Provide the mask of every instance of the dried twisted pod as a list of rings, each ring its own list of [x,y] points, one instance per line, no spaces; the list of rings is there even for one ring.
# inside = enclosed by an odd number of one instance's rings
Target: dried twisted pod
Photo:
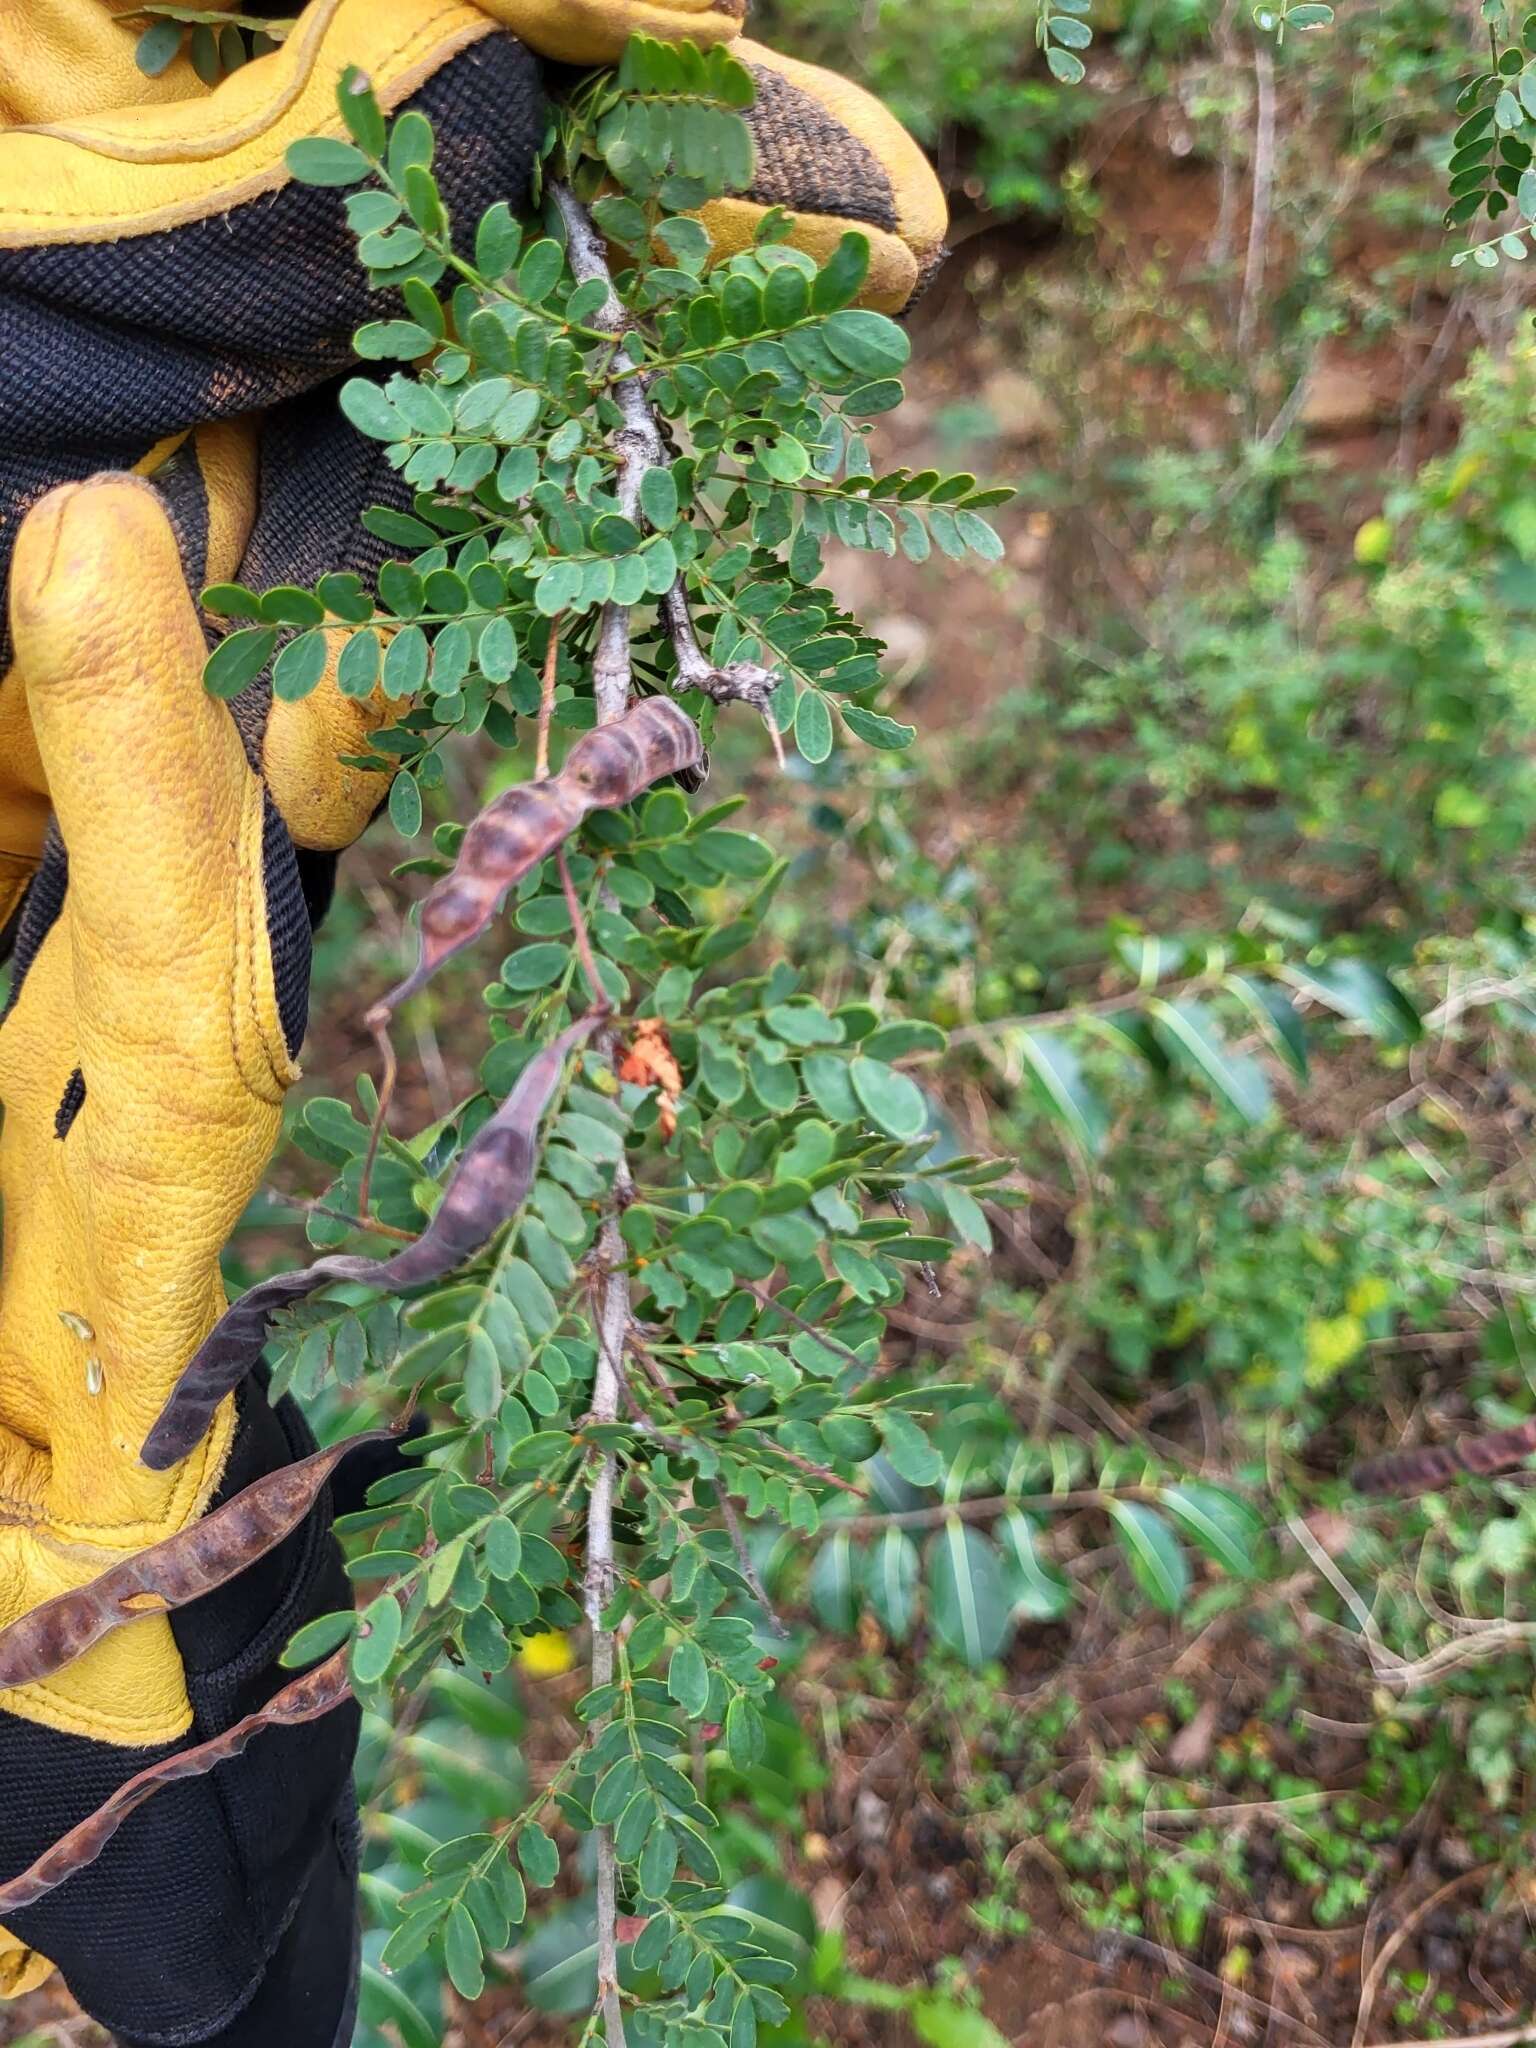
[[[557,775],[509,789],[490,803],[467,829],[452,872],[435,885],[422,904],[420,956],[415,970],[377,1004],[368,1021],[376,1026],[429,979],[442,962],[485,931],[506,891],[562,845],[590,811],[627,804],[662,777],[687,770],[703,759],[695,723],[669,699],[654,697],[637,702],[621,719],[589,731],[576,741]]]
[[[397,1432],[379,1429],[366,1432],[261,1477],[213,1512],[161,1542],[121,1562],[79,1588],[46,1601],[0,1631],[0,1689],[43,1679],[67,1665],[113,1630],[141,1618],[179,1608],[221,1586],[289,1536],[309,1512],[338,1463],[358,1445],[384,1439]]]
[[[206,1774],[222,1762],[240,1755],[252,1738],[266,1728],[309,1723],[338,1708],[350,1695],[345,1646],[321,1664],[284,1687],[261,1709],[241,1720],[220,1736],[176,1754],[126,1780],[103,1805],[50,1846],[27,1870],[0,1886],[0,1917],[28,1908],[101,1855],[126,1818],[165,1785]]]
[[[1357,1465],[1351,1476],[1356,1490],[1366,1494],[1404,1496],[1439,1490],[1462,1475],[1487,1476],[1519,1467],[1536,1448],[1536,1420],[1499,1431],[1458,1439],[1447,1445],[1429,1446],[1386,1454]]]
[[[596,1029],[607,1013],[597,1011],[578,1020],[537,1053],[521,1073],[505,1102],[465,1149],[433,1217],[420,1237],[386,1262],[355,1255],[333,1255],[258,1284],[228,1308],[183,1371],[145,1441],[140,1458],[152,1470],[165,1470],[187,1455],[204,1434],[218,1406],[258,1361],[274,1314],[328,1284],[345,1281],[393,1291],[439,1279],[479,1250],[525,1198],[536,1166],[539,1124],[561,1075],[567,1055]]]

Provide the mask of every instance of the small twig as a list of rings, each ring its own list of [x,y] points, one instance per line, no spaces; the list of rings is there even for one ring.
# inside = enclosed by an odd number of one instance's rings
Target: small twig
[[[684,576],[680,573],[659,606],[677,659],[677,689],[698,688],[717,703],[741,701],[760,711],[769,727],[782,766],[782,745],[766,708],[780,681],[776,672],[749,662],[716,667],[702,652],[691,622]],[[659,426],[648,397],[648,381],[621,342],[613,351],[610,389],[625,423],[613,440],[619,463],[617,497],[621,513],[637,525],[643,523],[640,498],[645,475],[668,461]],[[607,288],[606,300],[591,316],[592,326],[618,338],[624,331],[626,313],[614,290],[603,245],[581,203],[566,186],[556,180],[550,189],[566,229],[571,270],[581,282],[601,280]],[[628,608],[611,603],[603,606],[593,664],[594,686],[600,696],[630,688]]]
[[[1346,1794],[1326,1789],[1270,1800],[1260,1800],[1220,1806],[1167,1809],[1144,1809],[1141,1818],[1143,1826],[1151,1828],[1215,1824],[1228,1825],[1239,1821],[1278,1815],[1292,1809],[1312,1807]]]
[[[613,1523],[617,1462],[610,1450],[601,1457],[593,1474],[588,1506],[588,1544],[584,1604],[592,1639],[591,1673],[594,1688],[612,1684],[616,1660],[615,1635],[603,1626],[603,1613],[612,1593],[615,1574]],[[599,1235],[599,1251],[604,1269],[600,1283],[599,1342],[592,1403],[593,1419],[600,1422],[616,1420],[622,1382],[622,1354],[630,1320],[629,1287],[617,1207],[611,1198]],[[617,1869],[612,1827],[597,1828],[597,1891],[598,1991],[609,2048],[624,2048],[625,2036],[618,1980]]]
[[[535,771],[536,779],[543,780],[549,776],[549,742],[553,708],[562,619],[557,615],[551,622],[542,676],[541,695],[538,719]]]
[[[804,1333],[810,1334],[829,1349],[837,1353],[864,1372],[869,1373],[871,1368],[858,1354],[814,1324],[801,1317],[778,1298],[754,1282],[745,1279],[742,1284],[762,1306],[780,1314]]]
[[[370,1129],[369,1138],[359,1182],[358,1207],[360,1215],[367,1216],[372,1175],[398,1073],[398,1064],[389,1029],[389,1016],[374,1009],[364,1019],[373,1036],[380,1055],[382,1071],[375,1114]]]
[[[1373,1960],[1362,1985],[1358,2013],[1348,2048],[1362,2048],[1376,1995],[1390,1962],[1432,1910],[1453,1893],[1471,1881],[1488,1876],[1489,1866],[1482,1866],[1453,1877],[1414,1906],[1396,1926]]]
[[[1245,357],[1252,346],[1259,296],[1263,285],[1273,190],[1275,127],[1274,61],[1268,45],[1261,40],[1255,48],[1256,103],[1251,205],[1244,274],[1236,334],[1236,350],[1239,358]]]
[[[1339,1570],[1300,1517],[1290,1516],[1285,1525],[1295,1540],[1354,1617],[1364,1640],[1373,1670],[1379,1678],[1386,1678],[1402,1670],[1403,1662],[1382,1640],[1372,1613],[1350,1583]]]
[[[964,1521],[988,1520],[1014,1509],[1071,1511],[1106,1507],[1113,1500],[1131,1500],[1155,1504],[1160,1498],[1160,1490],[1154,1487],[1129,1487],[1110,1489],[1088,1489],[1051,1494],[986,1496],[923,1508],[870,1513],[839,1521],[838,1528],[856,1534],[869,1533],[889,1527],[906,1528],[936,1528],[953,1517]]]
[[[933,1261],[923,1260],[917,1266],[930,1300],[943,1300],[943,1293]],[[909,1213],[905,1200],[899,1189],[892,1187],[888,1194],[888,1200],[898,1216],[907,1223],[910,1231]]]
[[[638,1326],[632,1322],[629,1337],[629,1345],[653,1385],[670,1406],[678,1406],[678,1393],[666,1377],[658,1362],[653,1358],[638,1332]]]
[[[1536,2043],[1536,2017],[1518,2026],[1496,2032],[1452,2037],[1422,2038],[1410,2041],[1381,2042],[1365,2044],[1365,2048],[1526,2048],[1526,2044]]]
[[[565,848],[562,844],[557,850],[556,860],[567,907],[572,923],[578,957],[595,1009],[606,1012],[612,1006],[598,973],[585,917],[570,874]]]
[[[786,1448],[781,1444],[765,1438],[762,1443],[763,1448],[819,1481],[834,1486],[862,1502],[867,1497],[859,1488],[832,1470]]]
[[[633,1320],[626,1250],[618,1221],[631,1184],[627,1164],[621,1159],[605,1203],[598,1241],[598,1352],[592,1395],[592,1417],[601,1423],[617,1419],[623,1382],[623,1354]],[[596,1465],[590,1491],[584,1605],[591,1632],[593,1686],[611,1684],[616,1664],[615,1638],[602,1622],[615,1577],[613,1520],[617,1458],[608,1450]],[[618,1885],[613,1829],[605,1825],[596,1828],[597,1984],[607,2048],[625,2048],[626,2040],[618,1976]],[[601,238],[574,192],[557,180],[549,188],[566,227],[570,265],[579,281],[602,280],[606,298],[592,317],[594,326],[616,337],[623,333],[624,311],[612,283]],[[660,436],[638,377],[628,376],[616,386],[616,400],[629,432],[615,437],[620,459],[618,498],[624,517],[638,519],[640,486],[651,460],[661,460]],[[603,606],[592,670],[597,723],[604,726],[623,717],[628,707],[632,680],[629,608],[610,603]],[[614,363],[633,367],[621,346],[615,350]],[[610,1031],[600,1041],[611,1056],[615,1045]],[[605,1716],[591,1727],[596,1741]]]
[[[740,1569],[774,1632],[782,1639],[787,1639],[790,1632],[775,1610],[747,1549],[739,1520],[727,1495],[721,1490],[718,1494],[718,1504]]]
[[[295,1209],[342,1223],[352,1228],[403,1243],[415,1242],[414,1234],[365,1216],[355,1216],[315,1199],[298,1197],[276,1189],[267,1189],[270,1198]]]

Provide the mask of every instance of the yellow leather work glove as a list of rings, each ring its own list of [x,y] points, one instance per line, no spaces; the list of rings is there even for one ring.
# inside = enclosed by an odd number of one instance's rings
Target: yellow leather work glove
[[[21,921],[0,1042],[0,1193],[4,1206],[4,1287],[0,1302],[0,1626],[184,1526],[211,1504],[312,1447],[295,1410],[272,1411],[256,1386],[225,1407],[191,1456],[163,1475],[142,1467],[137,1449],[179,1370],[225,1306],[218,1255],[272,1152],[303,1026],[310,931],[293,851],[230,711],[201,687],[205,642],[165,503],[148,482],[117,475],[53,491],[25,520],[12,563],[10,602],[16,658],[55,818]],[[100,1860],[11,1921],[12,1989],[58,1961],[79,2001],[126,2041],[332,2044],[351,1998],[353,1716],[341,1713],[313,1729],[274,1732],[218,1775],[171,1787],[130,1821]],[[209,1600],[120,1629],[50,1677],[0,1693],[0,1870],[13,1875],[144,1765],[228,1728],[277,1687],[276,1653],[303,1619],[346,1603],[348,1589],[322,1516]]]

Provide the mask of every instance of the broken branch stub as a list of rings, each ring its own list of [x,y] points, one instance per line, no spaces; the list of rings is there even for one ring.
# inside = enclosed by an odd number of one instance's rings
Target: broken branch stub
[[[467,829],[452,872],[435,885],[422,904],[420,956],[415,970],[376,1005],[368,1020],[376,1029],[450,957],[485,931],[507,891],[564,843],[590,811],[629,803],[664,776],[692,769],[703,756],[697,728],[688,716],[664,697],[639,701],[620,719],[587,732],[576,741],[557,775],[515,787],[493,800]]]
[[[44,1679],[70,1663],[119,1626],[179,1608],[221,1586],[282,1542],[306,1518],[339,1462],[358,1445],[387,1439],[396,1431],[379,1429],[359,1434],[258,1479],[218,1509],[161,1542],[118,1563],[82,1587],[47,1600],[0,1631],[0,1690]]]
[[[539,1125],[561,1075],[567,1055],[595,1030],[607,1012],[595,1011],[579,1019],[537,1053],[521,1073],[505,1102],[464,1150],[437,1209],[422,1236],[385,1262],[354,1255],[333,1255],[258,1284],[228,1308],[183,1371],[145,1441],[140,1458],[149,1469],[164,1470],[180,1461],[201,1439],[218,1406],[256,1364],[276,1312],[334,1282],[355,1282],[390,1292],[440,1279],[479,1250],[525,1198],[537,1163]]]
[[[292,1726],[320,1719],[350,1698],[347,1645],[324,1662],[276,1692],[263,1708],[239,1721],[224,1734],[175,1754],[131,1777],[98,1808],[47,1849],[27,1870],[0,1886],[0,1916],[9,1916],[30,1906],[99,1858],[126,1819],[167,1784],[204,1775],[221,1763],[239,1755],[256,1735],[269,1728]]]

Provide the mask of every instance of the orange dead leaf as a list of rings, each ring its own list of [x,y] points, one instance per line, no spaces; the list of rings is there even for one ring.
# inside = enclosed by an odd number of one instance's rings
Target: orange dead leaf
[[[677,1127],[676,1107],[683,1087],[683,1078],[670,1044],[663,1020],[655,1017],[637,1019],[634,1037],[618,1066],[618,1077],[623,1081],[657,1089],[660,1106],[659,1128],[664,1139],[670,1139]]]

